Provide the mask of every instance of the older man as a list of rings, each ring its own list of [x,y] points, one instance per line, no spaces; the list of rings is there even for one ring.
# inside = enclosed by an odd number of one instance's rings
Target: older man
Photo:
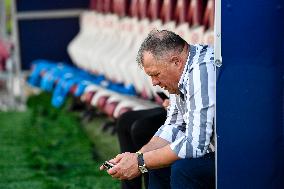
[[[207,45],[189,45],[179,36],[169,31],[164,30],[160,31],[155,30],[151,32],[141,45],[137,58],[138,63],[143,67],[146,74],[151,77],[153,85],[158,85],[170,92],[170,106],[167,111],[167,118],[164,124],[159,129],[151,140],[136,153],[122,153],[109,161],[116,165],[107,171],[112,177],[120,179],[132,179],[139,175],[149,171],[149,189],[160,189],[171,188],[175,189],[192,188],[214,188],[214,174],[215,172],[213,147],[210,143],[213,137],[213,124],[215,100],[215,67],[213,63],[214,57],[213,49]]]

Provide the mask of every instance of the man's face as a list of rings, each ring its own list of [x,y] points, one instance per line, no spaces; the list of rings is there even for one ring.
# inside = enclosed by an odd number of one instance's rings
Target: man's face
[[[161,60],[157,62],[157,61],[152,54],[148,52],[144,52],[143,55],[143,64],[144,70],[151,78],[153,86],[159,85],[162,89],[163,88],[172,94],[179,94],[178,85],[179,79],[181,74],[180,73],[180,67],[170,58]]]

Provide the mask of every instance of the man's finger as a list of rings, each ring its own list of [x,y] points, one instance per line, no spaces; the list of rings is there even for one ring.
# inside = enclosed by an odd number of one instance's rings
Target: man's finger
[[[107,171],[109,173],[107,174],[113,175],[117,173],[118,172],[114,166],[113,168],[112,168]]]
[[[117,164],[124,156],[124,154],[118,154],[116,157],[108,161],[114,164]]]
[[[103,170],[105,170],[105,168],[102,164],[99,169],[102,171]]]
[[[109,174],[114,178],[120,179],[121,175],[119,172],[115,172],[114,174],[110,174],[109,172]]]

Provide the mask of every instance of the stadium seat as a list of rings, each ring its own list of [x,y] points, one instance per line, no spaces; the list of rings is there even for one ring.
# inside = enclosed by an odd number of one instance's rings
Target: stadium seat
[[[203,20],[203,24],[206,29],[205,33],[204,31],[204,36],[203,41],[205,44],[209,44],[213,46],[214,44],[214,0],[208,0],[204,14]]]
[[[202,44],[203,42],[204,27],[205,26],[201,25],[202,13],[202,6],[203,8],[202,0],[191,0],[189,4],[188,13],[188,19],[191,24],[189,39],[187,39],[185,40],[192,44]]]

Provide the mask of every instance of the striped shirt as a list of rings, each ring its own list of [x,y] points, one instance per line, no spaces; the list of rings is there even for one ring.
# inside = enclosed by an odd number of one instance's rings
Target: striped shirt
[[[169,141],[172,150],[181,158],[198,158],[215,149],[210,149],[210,143],[212,138],[215,108],[215,76],[214,55],[213,49],[207,45],[195,45],[197,46],[190,45],[190,52],[178,85],[180,93],[179,95],[170,94],[170,105],[167,110],[167,118],[165,122],[154,135]]]

